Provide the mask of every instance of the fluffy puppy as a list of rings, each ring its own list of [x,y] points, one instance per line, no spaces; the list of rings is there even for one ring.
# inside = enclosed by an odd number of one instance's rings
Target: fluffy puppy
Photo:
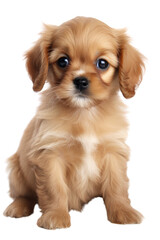
[[[41,91],[46,80],[49,84],[49,88],[42,93],[41,104],[32,120],[25,131],[18,150],[9,160],[9,168],[10,196],[15,200],[5,211],[5,216],[16,217],[29,216],[33,212],[34,206],[37,202],[43,214],[38,221],[38,226],[49,229],[70,227],[70,216],[68,212],[72,209],[79,210],[94,197],[102,197],[106,208],[109,221],[113,223],[125,224],[140,223],[142,218],[141,214],[130,206],[130,201],[128,197],[128,180],[126,172],[129,155],[129,149],[125,143],[128,125],[125,116],[125,107],[118,95],[119,88],[126,99],[135,96],[135,90],[141,81],[144,64],[142,55],[133,47],[129,43],[129,39],[126,35],[124,30],[116,30],[93,18],[78,17],[59,26],[46,25],[39,39],[33,48],[26,53],[26,65],[33,84],[33,91]]]

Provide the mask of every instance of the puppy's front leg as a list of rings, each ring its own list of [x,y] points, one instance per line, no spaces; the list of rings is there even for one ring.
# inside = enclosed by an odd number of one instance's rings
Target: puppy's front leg
[[[42,227],[48,229],[65,228],[70,226],[70,216],[68,212],[68,203],[67,190],[67,186],[65,182],[65,173],[64,164],[61,162],[63,161],[53,154],[49,154],[49,155],[45,153],[39,158],[35,165],[35,170],[36,186],[36,190],[38,197],[38,202],[43,214],[39,219],[37,223],[39,227]]]
[[[103,170],[102,189],[104,201],[107,211],[108,219],[113,223],[123,224],[127,224],[140,223],[142,219],[142,215],[137,211],[130,206],[130,201],[128,197],[128,180],[126,172],[127,168],[127,162],[128,156],[127,151],[120,149],[118,153],[118,148],[116,153],[108,153],[106,157],[105,166]]]

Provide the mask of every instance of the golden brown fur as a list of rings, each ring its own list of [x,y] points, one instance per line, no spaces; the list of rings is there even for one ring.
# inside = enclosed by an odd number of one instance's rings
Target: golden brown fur
[[[5,216],[18,217],[29,215],[33,212],[34,205],[38,202],[43,214],[38,221],[38,226],[50,229],[70,227],[69,209],[81,210],[85,203],[98,196],[102,197],[107,210],[108,218],[111,222],[123,224],[141,222],[142,215],[131,207],[128,195],[127,161],[129,157],[129,150],[125,142],[128,125],[125,118],[125,107],[118,95],[119,88],[127,99],[134,96],[136,87],[142,79],[143,57],[139,52],[129,44],[129,40],[124,30],[116,30],[95,19],[79,17],[65,23],[58,27],[46,25],[40,39],[31,50],[26,53],[26,65],[30,76],[33,82],[33,88],[36,92],[41,90],[46,80],[49,82],[49,88],[42,93],[41,103],[36,115],[32,120],[25,131],[17,152],[9,160],[10,173],[9,177],[10,183],[10,195],[15,201],[5,210]],[[73,79],[80,76],[85,76],[89,81],[89,88],[85,97],[79,96],[73,85]],[[105,58],[109,63],[109,67],[105,70],[98,69],[95,63],[98,58]],[[57,60],[65,55],[70,58],[69,66],[63,69],[57,65]]]

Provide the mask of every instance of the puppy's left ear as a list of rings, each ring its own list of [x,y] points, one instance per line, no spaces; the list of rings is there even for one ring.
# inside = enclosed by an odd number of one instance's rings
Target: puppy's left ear
[[[119,80],[120,88],[124,97],[126,98],[130,98],[134,96],[136,88],[138,87],[142,80],[142,76],[144,67],[144,56],[139,52],[132,46],[129,43],[129,38],[123,33],[120,38],[121,38],[120,42],[119,61]]]

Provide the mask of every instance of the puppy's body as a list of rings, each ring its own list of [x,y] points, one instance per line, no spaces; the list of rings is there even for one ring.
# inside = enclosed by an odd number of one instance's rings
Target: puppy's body
[[[38,111],[37,116],[31,122],[27,128],[18,151],[19,161],[30,187],[35,192],[37,187],[33,185],[34,171],[31,171],[31,165],[35,166],[37,160],[43,156],[53,158],[60,159],[60,168],[64,169],[65,173],[63,177],[67,186],[73,190],[69,192],[69,209],[81,209],[81,205],[95,196],[102,196],[101,184],[104,165],[109,161],[106,161],[108,154],[116,152],[119,148],[119,154],[124,151],[127,159],[128,155],[128,150],[124,142],[125,141],[126,129],[127,125],[125,120],[121,114],[123,110],[118,107],[115,112],[112,108],[116,108],[117,97],[111,101],[108,108],[104,105],[90,108],[90,111],[86,109],[81,109],[74,112],[73,111],[62,106],[57,109],[57,103],[53,106],[54,110],[51,115],[50,109],[45,106],[43,110]],[[44,160],[46,166],[52,173],[52,167]],[[28,173],[32,172],[33,177]],[[53,181],[50,185],[54,185]],[[104,124],[102,121],[102,116],[103,118]]]
[[[10,158],[10,194],[15,200],[5,211],[6,216],[19,217],[31,214],[37,200],[42,212],[42,216],[38,221],[38,225],[45,228],[55,228],[68,227],[70,224],[69,209],[81,210],[83,205],[95,197],[99,196],[103,197],[109,220],[115,223],[139,223],[142,215],[131,207],[128,197],[128,179],[126,173],[129,150],[125,142],[128,125],[125,118],[125,106],[120,100],[117,93],[120,87],[125,97],[130,97],[134,95],[135,86],[139,81],[143,64],[140,54],[129,45],[123,33],[117,32],[106,25],[94,19],[78,18],[64,24],[58,28],[49,26],[41,39],[33,49],[27,53],[27,68],[34,84],[34,90],[39,91],[47,78],[50,84],[49,89],[43,92],[40,106],[35,117],[30,123],[25,132],[18,150],[14,156]],[[107,62],[101,61],[100,66],[95,64],[96,59],[109,59],[110,66],[106,67]],[[127,47],[131,54],[127,61],[125,52]],[[122,43],[125,51],[119,50]],[[129,61],[135,65],[129,67]],[[68,67],[63,66],[69,61]],[[130,76],[134,71],[134,77]],[[99,34],[96,39],[95,33]],[[64,63],[64,56],[67,56]]]

